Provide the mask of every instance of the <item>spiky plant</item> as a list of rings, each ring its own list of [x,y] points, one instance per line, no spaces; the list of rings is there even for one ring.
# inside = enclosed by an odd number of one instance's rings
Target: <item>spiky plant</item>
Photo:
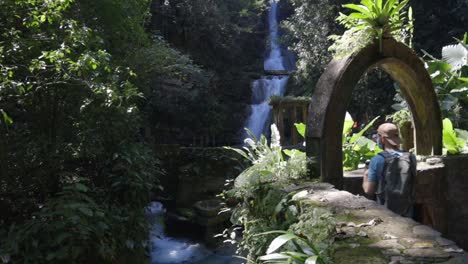
[[[335,54],[335,57],[345,56],[357,51],[376,39],[379,41],[379,50],[382,51],[382,40],[384,36],[393,37],[398,40],[403,42],[408,39],[410,47],[413,30],[413,19],[411,7],[405,10],[409,0],[390,0],[386,1],[382,0],[361,0],[361,4],[349,4],[343,5],[343,7],[355,11],[347,15],[341,13],[337,19],[347,30],[342,36],[329,36],[335,43],[328,49]]]

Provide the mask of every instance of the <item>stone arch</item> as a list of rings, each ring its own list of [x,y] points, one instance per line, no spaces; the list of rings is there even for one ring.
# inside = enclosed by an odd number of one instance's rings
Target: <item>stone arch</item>
[[[309,176],[320,175],[324,181],[334,184],[338,188],[342,188],[343,181],[342,154],[342,132],[345,115],[353,90],[360,78],[369,68],[378,67],[387,72],[401,87],[402,92],[408,104],[413,117],[413,125],[415,129],[415,139],[416,153],[420,155],[440,155],[442,150],[442,124],[440,110],[436,95],[429,75],[424,67],[424,63],[411,48],[391,38],[383,39],[382,51],[379,52],[378,43],[370,44],[357,53],[339,60],[331,60],[318,82],[309,107],[309,112],[307,121],[306,150],[309,161]]]

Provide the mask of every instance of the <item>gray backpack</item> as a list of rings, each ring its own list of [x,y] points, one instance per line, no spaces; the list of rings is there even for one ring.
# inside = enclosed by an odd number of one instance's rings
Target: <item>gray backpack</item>
[[[386,151],[384,151],[378,154],[385,158],[385,160],[382,177],[380,177],[376,194],[377,194],[378,202],[394,212],[404,216],[411,216],[411,213],[414,202],[414,181],[416,173],[416,161],[414,155],[408,152],[399,153],[402,155],[392,154]]]

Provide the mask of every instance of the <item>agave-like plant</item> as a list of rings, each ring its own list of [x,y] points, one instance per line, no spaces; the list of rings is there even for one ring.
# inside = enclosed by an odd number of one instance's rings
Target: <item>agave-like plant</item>
[[[353,52],[363,47],[376,38],[379,42],[379,50],[382,51],[382,40],[384,36],[391,36],[400,41],[404,41],[408,36],[410,47],[411,45],[411,38],[413,31],[413,18],[411,6],[407,12],[404,10],[410,0],[389,0],[384,3],[384,0],[362,0],[360,4],[349,4],[343,5],[343,7],[355,11],[348,15],[341,13],[337,19],[347,29],[343,36],[330,36],[330,38],[336,42],[329,49],[339,55],[346,55]],[[406,13],[408,14],[407,19],[405,17]]]

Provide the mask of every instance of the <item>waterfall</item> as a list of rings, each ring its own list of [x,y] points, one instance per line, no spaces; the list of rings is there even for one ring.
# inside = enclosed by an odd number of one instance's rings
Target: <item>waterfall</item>
[[[268,131],[271,108],[266,101],[273,95],[283,95],[285,91],[289,76],[285,75],[269,76],[264,76],[260,79],[252,82],[252,95],[251,114],[246,123],[245,127],[249,129],[254,134],[257,139]],[[278,4],[275,0],[270,1],[270,7],[268,15],[270,52],[268,57],[264,60],[264,71],[284,71],[286,70],[283,63],[283,58],[281,52],[281,48],[279,44],[278,21],[277,16]]]
[[[285,70],[281,54],[281,49],[279,43],[278,26],[277,11],[277,7],[278,3],[274,0],[270,1],[270,9],[268,15],[269,32],[270,46],[270,53],[267,59],[265,60],[264,65],[264,70]]]

